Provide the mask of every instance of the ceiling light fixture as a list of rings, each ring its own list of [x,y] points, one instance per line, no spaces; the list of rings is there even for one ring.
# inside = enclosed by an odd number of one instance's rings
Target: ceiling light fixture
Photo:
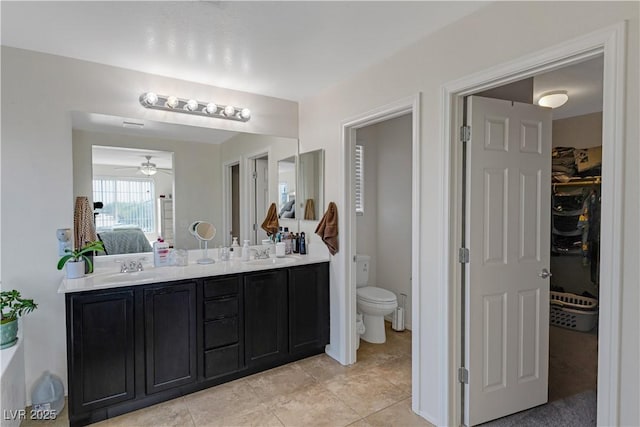
[[[150,176],[155,175],[157,172],[156,164],[150,162],[151,156],[145,156],[145,157],[147,161],[142,163],[139,169],[140,172],[145,175]]]
[[[559,90],[557,91],[553,91],[542,94],[538,101],[538,106],[548,107],[554,109],[560,107],[566,103],[569,98],[566,90]]]
[[[235,107],[231,105],[221,105],[210,102],[204,102],[193,99],[185,99],[174,96],[159,95],[153,92],[147,92],[140,95],[139,100],[140,104],[145,108],[185,113],[189,114],[233,120],[245,122],[251,118],[251,111],[247,108]]]

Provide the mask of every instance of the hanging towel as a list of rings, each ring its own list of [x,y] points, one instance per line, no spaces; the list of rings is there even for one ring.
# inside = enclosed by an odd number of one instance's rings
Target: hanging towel
[[[79,249],[86,245],[87,242],[93,242],[98,240],[96,235],[93,212],[89,204],[88,197],[84,196],[80,196],[75,199],[74,220],[74,241],[75,249]]]
[[[330,202],[327,209],[319,223],[315,231],[315,233],[321,237],[323,241],[327,246],[331,255],[335,255],[339,251],[338,242],[338,213],[337,208],[334,202]]]
[[[312,199],[307,199],[305,204],[304,217],[305,220],[315,220],[315,207],[314,200]]]
[[[266,232],[268,236],[274,235],[277,233],[279,226],[277,208],[275,203],[272,203],[268,210],[266,217],[262,223],[261,228]]]

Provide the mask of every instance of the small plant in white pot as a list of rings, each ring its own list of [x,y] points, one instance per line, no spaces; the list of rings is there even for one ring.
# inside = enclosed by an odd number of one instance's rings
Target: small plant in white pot
[[[4,291],[0,292],[0,305],[1,309],[0,332],[0,349],[8,348],[16,344],[17,340],[18,322],[18,318],[32,311],[37,308],[37,304],[31,299],[26,299],[22,298],[20,293],[15,289],[10,291]]]
[[[85,263],[87,263],[89,273],[93,272],[93,264],[88,254],[99,251],[104,251],[104,244],[100,241],[94,241],[86,244],[86,245],[79,249],[69,250],[71,249],[65,249],[65,254],[59,261],[57,265],[57,269],[60,270],[66,265],[66,274],[69,279],[84,277],[85,272]]]

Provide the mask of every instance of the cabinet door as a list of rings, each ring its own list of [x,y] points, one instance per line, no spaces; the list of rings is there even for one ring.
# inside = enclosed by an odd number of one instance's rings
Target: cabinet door
[[[287,337],[287,275],[285,270],[276,270],[262,273],[249,274],[244,277],[245,317],[245,347],[246,363],[248,367],[267,365],[286,357],[288,352]]]
[[[144,288],[145,353],[146,357],[146,390],[148,394],[194,382],[197,376],[196,369],[196,286],[195,282],[153,286]]]
[[[313,264],[304,266],[290,268],[288,285],[289,289],[289,344],[291,354],[297,354],[322,350],[329,340],[329,285],[328,264]]]
[[[69,398],[71,414],[78,414],[134,398],[134,294],[132,290],[98,292],[66,295],[67,330],[71,332],[67,337],[69,381]]]

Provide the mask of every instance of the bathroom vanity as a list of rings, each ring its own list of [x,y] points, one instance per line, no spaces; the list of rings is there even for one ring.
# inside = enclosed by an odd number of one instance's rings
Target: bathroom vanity
[[[205,266],[167,267],[132,273],[99,272],[82,279],[64,280],[59,291],[65,294],[70,425],[74,426],[92,423],[323,352],[329,340],[329,265],[327,256],[299,256],[277,261],[273,259],[250,262],[221,262]]]

